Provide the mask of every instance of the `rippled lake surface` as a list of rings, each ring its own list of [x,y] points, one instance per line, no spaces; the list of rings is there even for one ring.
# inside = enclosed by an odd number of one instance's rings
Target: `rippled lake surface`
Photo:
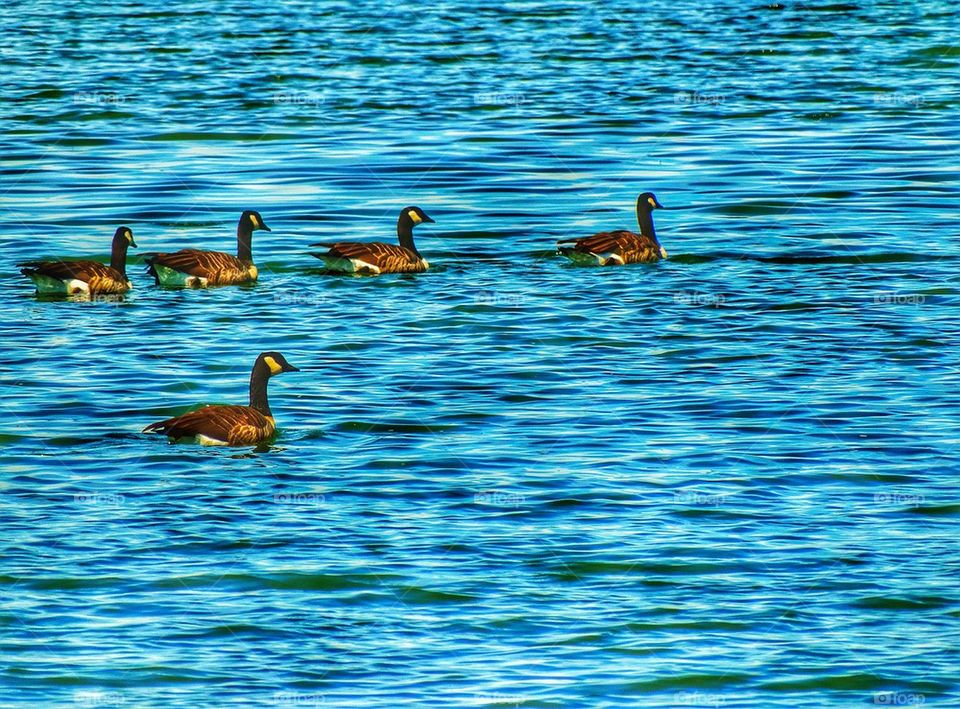
[[[959,10],[950,2],[625,3],[522,2],[164,3],[153,0],[118,4],[31,2],[5,4],[0,263],[2,386],[2,690],[3,706],[755,706],[958,705],[960,391],[958,293]],[[139,433],[146,424],[208,402],[245,403],[253,358],[274,348],[304,371],[275,379],[270,394],[282,435],[265,450],[198,448]],[[254,287],[177,291],[157,289],[143,272],[142,254],[191,246],[232,250],[241,210],[257,208],[274,231],[253,237],[261,278]],[[132,293],[122,302],[39,301],[15,264],[28,258],[64,256],[105,259],[117,225],[133,227]],[[437,221],[417,229],[418,246],[434,267],[423,275],[364,278],[323,276],[308,244],[339,239],[393,240],[399,209],[418,204]],[[634,225],[633,201],[648,189],[668,208],[654,215],[669,260],[652,266],[575,268],[552,252],[556,239]]]

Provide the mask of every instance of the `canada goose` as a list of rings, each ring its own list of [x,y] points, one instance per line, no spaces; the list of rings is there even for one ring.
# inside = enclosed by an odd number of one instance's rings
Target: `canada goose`
[[[249,406],[233,405],[210,405],[191,412],[152,424],[143,429],[143,433],[165,433],[171,440],[194,439],[202,445],[251,445],[269,440],[275,433],[275,422],[268,404],[267,385],[270,378],[280,373],[300,370],[287,362],[282,354],[273,351],[260,353],[252,369],[249,390]]]
[[[257,281],[258,271],[252,259],[252,231],[257,230],[271,231],[257,211],[247,210],[242,213],[237,226],[237,257],[222,252],[186,249],[171,253],[152,254],[145,259],[149,272],[156,280],[157,285],[200,288],[210,286],[231,285]]]
[[[376,242],[359,243],[355,242],[319,243],[310,246],[328,248],[327,253],[312,253],[312,255],[324,261],[327,268],[331,271],[343,273],[361,273],[371,275],[383,273],[410,273],[427,271],[429,264],[416,249],[413,238],[413,228],[422,223],[434,223],[434,219],[430,217],[418,207],[411,206],[403,209],[398,217],[397,228],[399,245]]]
[[[38,294],[79,295],[122,294],[133,287],[126,274],[126,254],[129,246],[137,247],[132,232],[128,227],[120,226],[115,232],[112,242],[111,261],[109,266],[96,261],[86,260],[60,261],[32,261],[19,264],[22,273],[34,281]]]
[[[663,207],[652,192],[646,192],[639,195],[636,208],[637,218],[640,234],[624,230],[598,233],[582,239],[566,240],[558,242],[558,253],[581,265],[621,265],[633,263],[653,262],[667,257],[667,253],[657,240],[652,217],[652,210]]]

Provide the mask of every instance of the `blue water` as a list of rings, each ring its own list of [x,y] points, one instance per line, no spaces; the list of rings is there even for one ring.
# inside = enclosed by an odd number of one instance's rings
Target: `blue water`
[[[3,7],[0,245],[0,380],[2,706],[712,706],[805,707],[922,704],[960,707],[960,508],[958,206],[960,11],[951,2],[486,3],[127,2],[114,6],[87,1],[10,3]],[[206,402],[244,403],[253,358],[275,348],[304,371],[276,378],[270,393],[282,435],[266,450],[179,447],[139,432],[146,424]],[[253,287],[181,292],[157,289],[143,272],[142,253],[191,246],[231,250],[241,210],[257,208],[274,231],[253,236],[261,280]],[[41,256],[106,257],[117,225],[134,229],[133,292],[122,302],[39,301],[14,264]],[[437,220],[417,229],[418,246],[433,266],[422,276],[325,277],[307,246],[316,241],[393,239],[398,210],[413,203]],[[552,253],[556,239],[634,225],[633,200],[647,189],[669,208],[654,214],[669,261],[620,269],[576,268]]]

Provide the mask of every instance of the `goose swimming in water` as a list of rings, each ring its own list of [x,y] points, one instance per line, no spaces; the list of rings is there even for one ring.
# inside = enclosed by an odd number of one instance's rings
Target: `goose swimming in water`
[[[653,193],[645,192],[638,196],[636,211],[640,233],[623,230],[603,232],[584,238],[558,242],[558,253],[581,265],[619,265],[652,262],[667,258],[667,253],[657,239],[653,223],[652,212],[655,208],[663,208]]]
[[[310,246],[328,248],[325,253],[311,253],[317,258],[323,260],[328,270],[340,273],[358,273],[370,275],[385,273],[411,273],[427,271],[429,264],[416,249],[413,238],[413,228],[422,223],[435,223],[433,219],[416,206],[403,208],[398,218],[397,227],[399,245],[377,242],[354,242],[318,243]]]
[[[122,294],[131,289],[132,285],[126,274],[126,260],[128,247],[137,247],[131,229],[122,225],[116,229],[112,242],[111,261],[109,266],[99,262],[90,260],[67,260],[31,261],[18,264],[22,273],[34,282],[39,295],[93,295]]]
[[[228,253],[193,249],[183,249],[178,252],[153,254],[147,257],[148,271],[156,280],[157,285],[179,287],[201,288],[210,286],[233,285],[254,282],[258,277],[258,270],[252,259],[252,233],[256,230],[271,231],[257,211],[249,210],[243,212],[237,225],[237,253],[235,257]]]
[[[273,437],[276,431],[275,421],[269,406],[267,395],[267,385],[270,378],[281,373],[301,370],[287,362],[280,352],[264,352],[259,355],[251,371],[248,406],[236,405],[212,405],[152,424],[143,429],[143,433],[164,433],[172,440],[191,439],[203,445],[253,445],[267,441]]]

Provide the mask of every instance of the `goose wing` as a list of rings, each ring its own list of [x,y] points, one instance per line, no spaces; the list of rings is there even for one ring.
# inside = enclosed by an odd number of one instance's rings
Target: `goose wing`
[[[145,259],[154,273],[154,265],[159,265],[167,268],[194,276],[215,280],[220,273],[238,271],[246,272],[250,266],[233,255],[224,252],[208,251],[193,249],[183,249],[178,252],[153,254]]]
[[[125,281],[122,275],[110,266],[95,261],[79,260],[77,261],[34,261],[18,264],[25,275],[38,275],[62,281],[80,280],[88,283],[95,279]]]
[[[265,439],[272,435],[275,429],[273,421],[251,407],[235,405],[214,405],[204,407],[195,411],[152,424],[143,429],[144,433],[163,433],[174,439],[203,436],[213,440],[230,444],[256,443]]]
[[[558,242],[558,245],[579,251],[593,253],[616,253],[622,255],[639,247],[645,242],[653,247],[653,241],[639,234],[624,230],[601,232],[585,238]]]
[[[624,263],[655,261],[666,256],[665,252],[656,240],[645,235],[625,230],[602,232],[585,238],[558,242],[558,250],[562,253],[568,255],[572,252],[601,256],[615,256]]]
[[[315,247],[325,247],[329,250],[323,254],[314,254],[317,258],[326,259],[342,259],[360,261],[375,267],[382,272],[401,271],[411,270],[423,263],[422,258],[414,252],[398,245],[379,242],[362,243],[358,242],[340,242],[331,244],[314,244]]]

